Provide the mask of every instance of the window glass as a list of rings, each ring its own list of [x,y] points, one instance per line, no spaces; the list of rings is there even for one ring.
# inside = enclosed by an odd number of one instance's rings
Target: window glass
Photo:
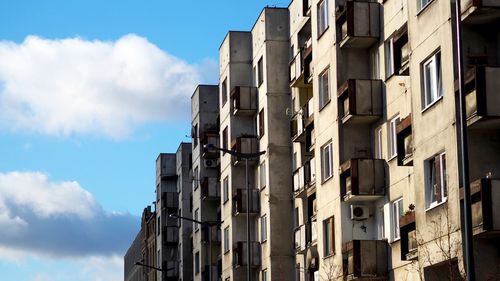
[[[441,74],[441,68],[440,51],[427,60],[422,64],[423,85],[423,90],[424,98],[423,96],[424,104],[424,108],[435,102],[439,98],[443,95],[442,83]]]
[[[330,99],[329,88],[329,77],[328,79],[329,74],[329,70],[328,68],[322,72],[319,77],[319,109],[323,108]]]
[[[322,180],[324,181],[332,177],[333,173],[332,162],[332,144],[330,141],[328,144],[324,145],[321,149],[321,154],[322,174]]]
[[[388,147],[389,159],[391,159],[397,155],[397,142],[396,127],[399,122],[399,117],[395,117],[389,121],[389,125],[388,132],[389,132],[388,136],[389,138],[388,143]]]
[[[227,77],[223,82],[221,86],[221,94],[222,106],[224,106],[227,100]]]
[[[392,202],[392,211],[391,209],[392,217],[392,230],[393,240],[399,239],[400,237],[400,226],[399,222],[400,218],[404,215],[403,203],[403,199],[401,198]]]
[[[263,242],[267,241],[267,216],[265,215],[261,217],[261,242]]]
[[[431,208],[447,200],[447,189],[446,168],[446,164],[445,153],[442,153],[426,161],[427,171],[427,181],[426,185],[427,189],[427,207]]]
[[[318,37],[322,35],[328,27],[329,26],[328,11],[328,0],[323,0],[318,3],[317,10],[318,14],[317,18],[318,32]]]
[[[223,181],[223,201],[224,203],[228,201],[229,193],[229,188],[228,177],[225,177]]]

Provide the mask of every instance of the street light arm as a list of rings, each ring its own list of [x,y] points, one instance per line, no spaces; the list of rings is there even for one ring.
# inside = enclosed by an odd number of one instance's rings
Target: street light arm
[[[152,269],[162,272],[165,271],[173,270],[173,268],[164,270],[160,268],[148,265],[138,261],[136,263],[135,261],[135,265],[141,266]]]
[[[256,158],[266,153],[266,151],[261,151],[254,153],[241,153],[234,150],[230,150],[223,148],[217,147],[211,144],[208,144],[203,147],[206,149],[212,149],[224,152],[229,154],[233,156],[240,157],[244,159],[249,159]]]
[[[222,224],[222,222],[218,221],[213,221],[215,222],[210,221],[204,222],[193,219],[188,217],[178,216],[177,214],[173,213],[168,215],[170,216],[168,217],[175,218],[176,218],[189,221],[195,223],[205,226],[216,226]]]

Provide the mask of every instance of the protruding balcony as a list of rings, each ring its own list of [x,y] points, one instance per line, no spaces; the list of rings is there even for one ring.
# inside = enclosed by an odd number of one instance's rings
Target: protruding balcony
[[[293,117],[291,119],[291,133],[292,141],[295,142],[303,142],[305,139],[305,135],[304,116],[302,110],[299,110],[299,111],[295,113]]]
[[[201,182],[201,199],[204,200],[220,200],[220,187],[217,178],[211,177],[204,177]]]
[[[307,243],[306,245],[307,229],[307,225],[303,224],[304,225],[301,225],[295,229],[295,251],[299,254],[303,254],[306,249]]]
[[[411,114],[410,114],[399,122],[396,126],[397,151],[397,161],[399,166],[413,166],[413,148],[412,125],[412,118]]]
[[[311,125],[314,121],[314,99],[312,98],[310,99],[309,99],[302,109],[303,113],[304,123],[305,127],[307,127]]]
[[[307,223],[307,228],[306,245],[309,246],[316,245],[318,236],[318,225],[317,220],[315,215],[310,218],[310,219]]]
[[[311,4],[312,0],[302,0],[302,15],[305,17],[310,17],[311,9]]]
[[[354,1],[346,1],[344,6],[341,5],[337,6],[336,20],[337,32],[339,35],[338,41],[341,48],[368,48],[370,47],[379,40],[380,32],[380,4],[376,2]]]
[[[401,247],[401,260],[414,260],[418,259],[418,252],[417,247],[418,247],[416,234],[415,211],[408,211],[405,215],[400,218],[400,225]]]
[[[202,230],[202,235],[201,237],[203,242],[208,244],[210,241],[209,232],[211,232],[211,242],[214,243],[220,243],[221,241],[221,231],[220,227],[212,226],[214,227],[207,227],[205,226],[201,228]]]
[[[500,179],[482,178],[471,183],[471,196],[472,220],[473,234],[478,237],[487,238],[498,238],[500,235],[500,216],[498,215],[500,212]],[[463,188],[461,188],[460,193],[461,200],[463,203]]]
[[[162,230],[162,240],[163,244],[177,244],[178,242],[179,232],[179,228],[174,226],[164,226]]]
[[[211,270],[210,272],[210,267],[209,265],[205,265],[202,269],[202,274],[201,279],[202,281],[219,280],[220,275],[219,274],[218,267],[214,265],[212,267],[211,265]],[[210,278],[210,273],[211,271],[212,278]]]
[[[241,86],[237,86],[232,89],[231,94],[232,109],[233,115],[238,115],[243,116],[254,115],[257,110],[257,101],[258,97],[257,92],[257,87]]]
[[[387,256],[388,249],[387,241],[383,240],[354,240],[344,243],[342,253],[343,253],[344,275],[348,280],[358,279],[356,280],[386,280],[387,276],[388,257]]]
[[[343,200],[346,202],[373,201],[383,197],[385,194],[385,183],[384,160],[378,159],[350,159],[341,165],[340,170],[340,181]]]
[[[344,124],[352,123],[353,124],[369,124],[374,122],[382,116],[382,80],[358,79],[349,79],[338,89],[339,111],[339,116]]]
[[[201,143],[202,147],[208,146],[212,146],[217,147],[219,144],[219,134],[215,131],[206,131],[208,132],[204,132],[201,138]],[[203,149],[202,153],[202,157],[206,159],[214,159],[219,157],[221,153],[217,150],[213,149]]]
[[[290,82],[292,87],[298,87],[300,88],[311,87],[312,69],[311,70],[312,54],[312,40],[308,40],[303,48],[299,49],[298,53],[294,57],[290,63]]]
[[[247,251],[248,251],[247,246],[247,242],[241,241],[235,243],[233,249],[233,266],[235,267],[244,266],[248,266]],[[251,255],[250,266],[253,267],[260,267],[260,251],[261,247],[260,243],[256,241],[250,242]]]
[[[232,140],[231,147],[232,150],[237,152],[238,153],[248,154],[249,153],[257,153],[258,151],[258,140],[256,136],[242,136],[236,138]],[[232,156],[232,159],[233,165],[244,165],[246,160],[241,157],[237,156]],[[247,163],[252,164],[252,165],[256,163],[256,159],[249,159]]]
[[[315,184],[316,179],[315,170],[315,166],[314,157],[304,163],[304,165],[300,167],[294,172],[293,177],[293,181],[294,195],[297,197],[304,196],[307,189]]]
[[[486,24],[491,23],[500,18],[500,1],[496,0],[461,0],[462,19],[464,23],[471,24]]]
[[[498,89],[500,89],[500,67],[480,66],[476,66],[466,72],[464,84],[465,84],[466,102],[466,113],[468,126],[472,128],[489,129],[496,129],[500,128],[500,99],[498,93]]]
[[[177,192],[162,192],[161,195],[161,203],[162,209],[169,208],[173,208],[177,209],[178,207],[179,201],[179,197]]]
[[[241,214],[245,214],[247,210],[247,193],[246,189],[237,189],[233,198],[233,213],[235,216]],[[259,190],[255,189],[250,189],[250,204],[249,213],[252,215],[257,215],[260,211],[260,194]]]

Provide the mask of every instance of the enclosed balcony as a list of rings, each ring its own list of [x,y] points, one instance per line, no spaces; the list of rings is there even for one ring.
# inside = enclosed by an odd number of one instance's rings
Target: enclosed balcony
[[[369,124],[374,122],[382,116],[382,80],[360,79],[349,79],[338,89],[339,111],[339,116],[341,119],[343,124]]]
[[[315,215],[311,217],[307,223],[306,244],[307,246],[316,245],[318,236],[318,225],[317,220]]]
[[[344,243],[342,253],[343,253],[344,275],[348,280],[358,279],[356,280],[386,280],[387,276],[388,259],[387,255],[388,249],[387,241],[383,240],[354,240]]]
[[[247,210],[247,189],[236,189],[235,195],[233,197],[233,214],[236,216],[240,214],[246,214]],[[252,215],[257,215],[260,211],[260,194],[259,190],[255,189],[250,189],[250,208],[248,208],[248,212]]]
[[[233,115],[238,116],[245,116],[254,115],[257,110],[257,101],[258,97],[257,92],[258,92],[256,87],[242,86],[237,86],[232,89],[231,94],[231,102]]]
[[[201,199],[204,200],[220,200],[220,190],[219,181],[214,177],[204,177],[201,182]]]
[[[397,151],[397,160],[399,166],[413,166],[413,148],[412,125],[412,118],[411,114],[410,114],[399,122],[396,126]]]
[[[213,266],[205,265],[204,267],[203,265],[201,279],[203,281],[214,281],[219,280],[220,275],[218,269],[218,267],[214,265]],[[210,272],[212,276],[210,279]],[[211,271],[210,269],[211,267]]]
[[[302,110],[299,110],[299,111],[295,113],[293,117],[291,119],[291,137],[293,142],[303,142],[305,139],[305,135],[304,116]]]
[[[342,196],[345,202],[372,201],[383,197],[385,194],[385,170],[384,166],[385,160],[379,159],[350,159],[342,164],[340,168],[340,180]]]
[[[179,232],[179,228],[174,226],[164,226],[162,230],[162,240],[163,244],[177,244],[178,242]]]
[[[295,251],[299,254],[303,254],[306,249],[307,243],[306,245],[307,229],[307,225],[303,224],[304,225],[301,225],[295,229],[295,235],[294,233],[295,238],[294,243],[295,241]]]
[[[294,172],[293,177],[293,185],[294,195],[297,197],[305,195],[305,191],[310,187],[314,185],[316,180],[315,170],[315,166],[314,157],[304,163],[304,165],[300,167]]]
[[[303,107],[302,109],[303,113],[304,123],[305,127],[307,127],[311,125],[314,121],[314,99],[312,98],[307,101],[307,102]]]
[[[172,208],[177,209],[178,207],[179,201],[179,197],[177,192],[162,192],[161,199],[161,203],[162,209],[168,208]]]
[[[415,211],[408,211],[405,215],[401,217],[399,222],[400,226],[401,246],[401,260],[414,260],[418,259],[418,246],[416,234]]]
[[[252,267],[260,267],[260,253],[261,247],[259,242],[255,241],[250,242],[250,249],[251,253],[250,262],[248,261],[247,254],[248,249],[246,241],[235,242],[233,249],[233,266],[236,267],[243,266],[247,266],[248,264]]]
[[[220,227],[214,226],[210,227],[202,227],[202,235],[201,237],[203,242],[206,243],[210,243],[210,238],[212,243],[220,243],[221,241],[221,231]],[[208,235],[211,234],[211,237]]]
[[[179,262],[177,261],[169,260],[167,261],[162,261],[162,265],[161,268],[164,269],[168,269],[170,270],[165,270],[163,274],[165,277],[161,280],[164,281],[176,281],[178,280],[179,272]],[[155,279],[157,278],[153,279],[151,280],[157,280]]]
[[[467,123],[470,128],[491,129],[496,129],[500,128],[500,97],[498,94],[498,89],[500,89],[500,67],[480,66],[476,66],[466,71],[464,85],[465,83],[466,103],[466,109]]]
[[[238,153],[246,154],[253,153],[258,153],[258,140],[256,136],[242,136],[236,138],[232,140],[231,145],[231,150],[235,151]],[[232,159],[233,165],[244,165],[246,160],[241,157],[232,155]],[[255,158],[248,160],[248,163],[254,165],[256,162]]]
[[[378,41],[380,36],[380,4],[376,2],[356,1],[348,1],[343,5],[337,6],[336,19],[338,39],[341,48],[368,48]]]
[[[462,20],[467,24],[486,24],[495,22],[496,20],[500,19],[500,1],[496,0],[461,0]]]
[[[215,131],[212,131],[208,132],[204,132],[202,136],[201,137],[201,143],[202,147],[210,146],[214,147],[218,147],[219,145],[219,134]],[[202,153],[202,157],[206,159],[214,159],[219,157],[220,156],[220,152],[218,150],[214,149],[203,149]]]
[[[496,238],[500,236],[500,216],[498,215],[500,212],[500,179],[482,178],[471,183],[471,201],[473,234],[482,238]],[[461,187],[460,194],[461,201],[463,202],[463,188]]]

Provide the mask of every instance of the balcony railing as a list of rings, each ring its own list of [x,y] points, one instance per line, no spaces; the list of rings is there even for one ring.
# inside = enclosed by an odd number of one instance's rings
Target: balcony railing
[[[488,129],[496,129],[500,128],[500,100],[498,97],[498,90],[500,87],[500,80],[497,78],[500,77],[500,67],[480,66],[475,66],[466,73],[465,77],[466,109],[467,123],[469,127]]]
[[[312,45],[310,40],[308,40],[303,48],[299,49],[298,53],[294,57],[290,63],[290,82],[292,87],[301,87],[299,88],[311,87],[312,69],[312,64],[311,66],[312,58]]]
[[[233,249],[233,263],[234,267],[244,266],[248,266],[247,251],[248,251],[247,246],[247,242],[240,241],[235,243]],[[256,241],[250,242],[251,255],[250,266],[252,267],[256,267],[260,266],[260,249],[261,251],[260,243]]]
[[[305,224],[300,226],[295,229],[295,251],[298,253],[303,253],[306,249],[307,225],[306,226]]]
[[[344,275],[349,279],[368,278],[387,277],[387,268],[388,264],[387,251],[388,246],[386,240],[353,240],[345,243],[343,246]]]
[[[312,98],[307,101],[302,110],[304,111],[303,117],[305,121],[305,125],[306,127],[310,125],[314,120],[314,99]]]
[[[210,199],[215,200],[219,200],[220,198],[220,189],[219,182],[217,178],[211,177],[205,177],[202,179],[201,186],[201,199],[205,199],[210,200]]]
[[[379,119],[382,115],[382,80],[358,79],[349,79],[338,89],[339,109],[339,116],[344,124],[351,123],[360,123],[369,124]]]
[[[293,188],[295,196],[299,196],[308,188],[315,184],[316,179],[315,170],[315,162],[314,157],[304,163],[304,165],[300,167],[294,172],[293,177]]]
[[[236,86],[231,90],[231,95],[232,109],[233,115],[255,115],[257,108],[257,101],[258,97],[257,92],[257,87],[241,86]]]
[[[370,201],[379,199],[385,195],[385,177],[384,166],[385,160],[379,159],[350,159],[341,165],[340,170],[340,175],[341,189],[344,201],[348,202],[361,201]]]
[[[411,114],[410,114],[399,122],[396,126],[397,150],[397,157],[399,166],[413,166],[413,148],[412,125],[412,118]]]
[[[162,230],[162,240],[163,244],[174,244],[178,243],[179,232],[179,228],[174,226],[164,226]]]
[[[231,146],[232,150],[237,152],[240,153],[246,154],[251,153],[256,153],[259,151],[258,148],[258,140],[256,136],[242,136],[236,138],[232,140]],[[240,165],[244,164],[244,159],[238,156],[232,156],[232,161],[234,165]],[[255,164],[257,160],[253,159],[248,159],[249,164]]]
[[[471,201],[473,234],[479,237],[500,237],[500,216],[498,215],[500,212],[500,179],[482,178],[471,183]],[[460,197],[463,201],[463,188],[460,189]]]
[[[380,32],[380,4],[375,2],[353,1],[346,1],[345,6],[339,5],[337,8],[336,20],[338,39],[341,48],[368,48],[379,40]]]
[[[236,189],[235,195],[233,197],[233,215],[245,214],[247,210],[247,193],[246,189]],[[250,189],[250,204],[249,213],[254,215],[260,213],[260,194],[259,190],[254,189]]]
[[[318,224],[315,216],[313,216],[308,223],[308,230],[306,239],[306,243],[308,246],[311,245],[315,245],[317,241],[318,235]]]
[[[216,132],[204,132],[202,136],[201,141],[202,147],[209,145],[215,147],[219,146],[219,134]],[[218,158],[220,154],[221,153],[217,150],[213,149],[203,149],[203,152],[202,157],[208,159]]]
[[[301,109],[292,117],[291,122],[291,133],[292,141],[295,142],[302,142],[305,140],[305,136],[304,115]]]

